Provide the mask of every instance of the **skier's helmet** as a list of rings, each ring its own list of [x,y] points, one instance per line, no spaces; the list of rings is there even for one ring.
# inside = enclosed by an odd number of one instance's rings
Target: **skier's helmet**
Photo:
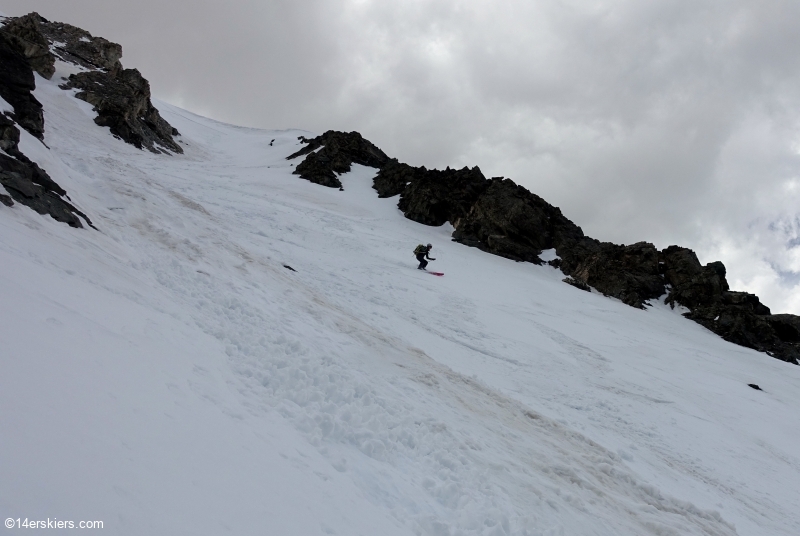
[[[432,248],[432,244],[428,243],[427,246],[428,249],[431,249]]]

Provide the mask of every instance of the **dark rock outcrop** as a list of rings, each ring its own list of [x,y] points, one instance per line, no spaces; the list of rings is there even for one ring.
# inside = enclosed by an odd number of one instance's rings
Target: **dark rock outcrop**
[[[464,218],[454,220],[453,240],[511,259],[542,264],[539,255],[542,250],[555,248],[561,258],[560,265],[563,272],[585,287],[593,287],[606,295],[614,297],[634,307],[642,308],[646,301],[664,294],[664,284],[658,268],[658,252],[652,244],[642,243],[626,246],[603,243],[585,236],[580,228],[562,214],[560,210],[509,179],[495,178],[485,188],[475,187],[480,193]],[[456,199],[460,198],[460,189],[456,188]]]
[[[14,111],[11,115],[12,119],[31,134],[39,139],[43,139],[44,131],[44,120],[42,106],[31,92],[35,89],[35,79],[29,62],[18,49],[13,38],[6,32],[0,31],[0,96],[13,107]]]
[[[729,290],[728,284],[725,278],[726,272],[724,265],[720,262],[714,262],[703,267],[692,250],[676,246],[671,246],[661,251],[660,260],[666,283],[672,287],[669,295],[665,301],[669,304],[679,304],[688,307],[706,306],[712,304],[716,298]]]
[[[580,241],[584,236],[581,229],[563,216],[558,208],[548,204],[544,200],[508,179],[494,178],[488,182],[464,217],[454,221],[453,240],[511,259],[541,264],[538,254],[545,249],[551,249],[562,243]]]
[[[702,266],[692,250],[671,245],[661,252],[660,257],[666,283],[671,287],[665,303],[684,306],[690,310],[685,316],[699,323],[728,341],[764,352],[783,360],[797,364],[800,359],[800,317],[793,315],[771,315],[770,309],[761,303],[758,297],[750,293],[730,291],[726,278],[726,270],[722,262],[715,262]]]
[[[578,280],[572,277],[565,277],[562,281],[583,291],[591,292],[591,288],[587,284],[580,280]]]
[[[89,32],[68,24],[49,21],[33,11],[27,15],[8,19],[1,30],[12,36],[19,50],[29,61],[33,69],[49,80],[55,70],[54,63],[57,57],[68,63],[73,63],[88,69],[96,69],[113,70],[122,68],[119,61],[122,56],[122,47],[103,38],[92,36]]]
[[[70,76],[63,89],[79,89],[75,96],[93,105],[98,115],[95,119],[96,124],[109,127],[113,135],[141,149],[145,148],[155,152],[184,152],[172,137],[179,134],[160,114],[152,104],[149,82],[135,69],[123,69],[120,59],[122,55],[122,46],[102,38],[92,36],[89,32],[67,24],[49,21],[34,12],[22,17],[8,19],[0,32],[6,48],[10,48],[27,60],[28,72],[32,68],[46,78],[50,78],[54,71],[55,58],[81,66],[87,70]],[[42,140],[43,127],[36,123],[34,104],[19,107],[24,113],[15,121]],[[16,110],[19,105],[9,100]],[[15,74],[9,80],[20,78]]]
[[[800,343],[800,317],[789,314],[777,314],[763,317],[772,327],[779,339],[786,343]]]
[[[43,215],[47,214],[56,220],[77,228],[83,227],[79,215],[91,226],[91,222],[88,217],[64,199],[66,192],[50,178],[48,174],[18,150],[19,131],[11,120],[4,115],[0,115],[0,146],[6,154],[0,154],[0,183],[11,196],[2,195],[0,200],[7,206],[12,206],[15,200]]]
[[[13,158],[24,161],[28,159],[19,150],[18,146],[20,139],[20,132],[13,121],[7,115],[0,115],[0,147],[5,153]],[[2,63],[0,63],[0,68],[2,68]]]
[[[562,244],[557,247],[557,252],[562,252],[562,271],[607,295],[616,298],[628,305],[642,309],[648,300],[657,298],[665,293],[663,278],[659,272],[658,251],[653,244],[644,242],[628,245],[619,245],[608,243],[601,243],[587,238],[572,244]]]
[[[47,41],[52,44],[52,49],[59,58],[66,62],[76,64],[88,69],[101,69],[110,71],[121,70],[122,46],[100,37],[95,37],[85,30],[68,24],[56,22],[49,22],[34,12],[19,19],[30,17],[39,19],[38,28]]]
[[[305,159],[298,165],[293,173],[314,183],[329,187],[342,188],[338,175],[350,171],[353,163],[371,167],[380,168],[389,161],[385,153],[373,144],[365,139],[357,132],[348,133],[333,131],[328,131],[322,135],[312,139],[300,138],[307,146],[287,157],[287,161],[307,154]]]
[[[710,306],[696,307],[684,315],[697,322],[731,342],[747,347],[762,351],[786,361],[797,363],[800,356],[800,345],[789,343],[781,340],[776,331],[765,316],[754,313],[753,308],[749,302],[755,296],[744,293],[733,293],[729,292],[722,295],[718,302]]]
[[[0,30],[0,96],[12,106],[13,112],[0,116],[0,170],[0,183],[8,194],[0,194],[0,202],[6,206],[13,206],[15,201],[30,208],[43,215],[49,215],[56,220],[77,228],[83,227],[81,218],[91,226],[89,218],[70,203],[66,193],[47,173],[23,154],[19,148],[20,134],[17,124],[41,140],[44,134],[44,120],[41,105],[31,93],[35,88],[34,65],[43,68],[39,61],[47,56],[41,53],[42,44],[35,34],[37,20],[28,18],[22,21],[13,19]]]
[[[146,148],[154,152],[162,152],[159,148],[182,154],[182,149],[171,136],[178,134],[177,130],[161,117],[158,111],[151,103],[149,82],[141,76],[137,69],[121,69],[110,71],[88,71],[71,75],[62,89],[75,88],[81,90],[74,96],[93,105],[98,115],[95,119],[96,124],[110,128],[111,133],[140,149]]]
[[[413,177],[406,186],[398,202],[398,207],[408,219],[427,225],[438,226],[448,222],[454,224],[466,216],[489,185],[489,181],[483,175],[477,166],[471,169],[465,167],[459,170],[448,168],[444,170],[429,170],[419,167],[409,178]]]
[[[402,194],[405,190],[407,184],[420,178],[422,174],[427,172],[425,167],[417,168],[400,162],[396,159],[390,159],[379,171],[373,181],[373,187],[378,193],[379,198],[387,198]]]
[[[48,41],[43,33],[42,24],[43,18],[34,12],[25,16],[11,19],[3,27],[1,31],[5,33],[7,38],[28,61],[31,67],[43,77],[47,79],[51,78],[55,71],[55,56],[51,53]]]

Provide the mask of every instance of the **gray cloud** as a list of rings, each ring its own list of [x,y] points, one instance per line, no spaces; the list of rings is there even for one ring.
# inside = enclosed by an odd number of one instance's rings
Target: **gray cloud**
[[[594,237],[620,242],[651,240],[661,247],[675,243],[695,248],[702,261],[724,260],[733,287],[758,293],[775,311],[800,312],[800,248],[791,247],[800,237],[800,32],[796,31],[800,5],[794,1],[722,2],[708,0],[639,2],[420,0],[392,2],[373,0],[241,1],[225,6],[211,1],[6,0],[0,9],[15,16],[36,8],[44,17],[70,22],[124,45],[123,64],[140,68],[159,97],[220,120],[259,127],[358,130],[390,154],[410,163],[432,167],[479,165],[488,176],[509,176],[555,204]]]

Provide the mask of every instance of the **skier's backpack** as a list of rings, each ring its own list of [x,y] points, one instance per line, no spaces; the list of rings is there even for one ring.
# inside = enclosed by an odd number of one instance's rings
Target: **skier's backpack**
[[[415,248],[414,253],[415,256],[421,254],[427,253],[427,251],[428,251],[426,246],[422,244],[420,244]]]

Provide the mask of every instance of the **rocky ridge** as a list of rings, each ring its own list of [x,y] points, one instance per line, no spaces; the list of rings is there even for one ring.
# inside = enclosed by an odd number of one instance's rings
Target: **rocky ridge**
[[[666,295],[666,303],[689,309],[684,315],[731,342],[766,353],[781,360],[796,364],[800,358],[800,317],[788,314],[774,315],[755,295],[729,290],[724,264],[717,261],[702,266],[693,250],[676,246],[659,250],[649,242],[621,245],[600,241],[584,235],[583,231],[553,206],[509,179],[498,177],[487,179],[478,168],[434,170],[411,166],[390,158],[359,134],[330,131],[313,139],[300,138],[308,146],[286,158],[293,159],[306,154],[294,173],[321,185],[342,188],[336,175],[348,171],[353,162],[379,169],[372,185],[380,197],[399,196],[398,207],[408,219],[424,224],[438,226],[448,222],[454,226],[453,240],[512,260],[543,264],[540,255],[543,250],[555,249],[559,258],[548,263],[564,271],[567,283],[583,290],[594,289],[638,309],[646,309],[649,301]]]
[[[70,203],[68,195],[48,174],[19,151],[20,127],[44,143],[45,127],[42,106],[34,96],[36,73],[46,79],[52,79],[57,59],[80,67],[82,71],[72,75],[60,87],[64,89],[77,89],[75,96],[93,105],[97,115],[95,124],[109,127],[112,134],[132,145],[158,153],[183,152],[173,138],[179,132],[162,118],[152,103],[149,84],[136,69],[124,69],[120,61],[123,47],[69,24],[51,22],[34,12],[24,16],[4,19],[0,28],[0,96],[7,104],[0,118],[0,146],[5,154],[0,154],[0,181],[9,195],[0,194],[0,202],[11,207],[15,201],[74,227],[82,227],[81,218],[92,227],[90,219]]]
[[[77,228],[83,227],[81,219],[91,226],[89,218],[70,203],[67,194],[49,175],[20,151],[19,146],[21,133],[18,125],[40,140],[44,138],[44,120],[41,105],[31,93],[35,88],[35,81],[29,60],[25,55],[25,49],[20,49],[17,41],[0,29],[0,72],[4,73],[0,79],[0,96],[13,110],[0,115],[0,171],[0,183],[8,194],[0,194],[0,202],[7,206],[13,206],[15,201],[30,208],[43,215],[48,214],[56,220]]]
[[[0,95],[14,111],[6,113],[14,122],[26,130],[32,135],[41,140],[44,135],[44,119],[42,106],[32,93],[35,88],[35,79],[30,64],[17,45],[17,40],[0,29],[0,64],[2,68],[2,76],[0,76]]]
[[[121,63],[122,46],[100,37],[94,37],[87,31],[65,23],[51,22],[33,12],[22,17],[8,19],[1,30],[6,37],[27,60],[31,68],[45,78],[50,79],[55,71],[55,59],[80,66],[84,71],[73,74],[61,85],[62,89],[77,89],[76,97],[91,104],[97,113],[96,124],[110,128],[112,134],[137,147],[159,153],[183,153],[182,148],[172,138],[180,133],[162,118],[152,103],[149,83],[137,69],[124,69]]]
[[[380,167],[388,161],[388,157],[379,149],[356,132],[346,133],[329,131],[322,135],[310,140],[303,137],[298,138],[308,145],[286,158],[291,159],[306,155],[305,159],[298,165],[293,173],[299,175],[303,178],[320,185],[338,188],[343,187],[336,175],[350,171],[352,163],[373,167]]]

